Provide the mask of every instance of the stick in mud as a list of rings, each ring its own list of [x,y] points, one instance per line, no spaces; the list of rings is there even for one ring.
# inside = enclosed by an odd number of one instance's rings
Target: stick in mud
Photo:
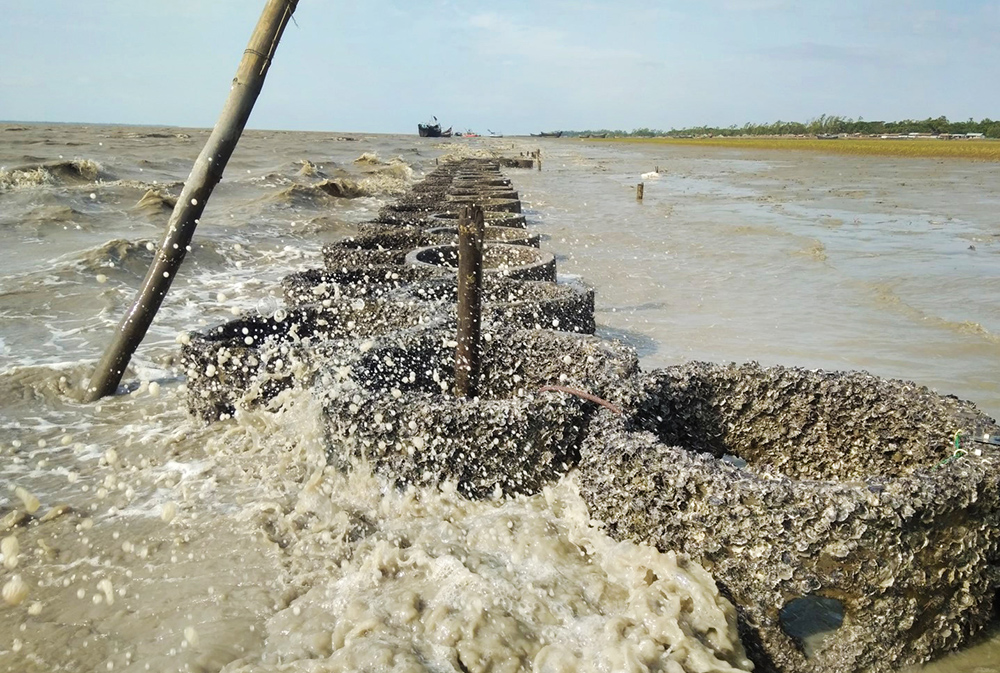
[[[197,225],[215,185],[219,182],[247,122],[284,29],[296,8],[297,0],[268,0],[243,55],[223,110],[205,146],[196,161],[172,212],[165,235],[135,299],[116,329],[116,334],[97,366],[88,386],[84,399],[91,402],[114,393],[133,354],[145,336],[185,256]]]
[[[482,263],[485,230],[483,209],[478,206],[464,207],[459,220],[458,267],[458,329],[455,362],[455,396],[460,397],[472,397],[477,394],[480,365]]]
[[[643,201],[644,189],[644,183],[638,183],[636,187],[636,201]]]

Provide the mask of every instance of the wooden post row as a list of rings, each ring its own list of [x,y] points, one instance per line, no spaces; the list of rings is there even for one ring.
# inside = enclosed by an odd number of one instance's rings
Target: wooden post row
[[[455,396],[460,397],[472,397],[478,394],[479,377],[481,366],[481,316],[484,236],[485,229],[483,209],[478,206],[464,207],[459,219],[458,268],[458,310],[457,343],[455,361]]]

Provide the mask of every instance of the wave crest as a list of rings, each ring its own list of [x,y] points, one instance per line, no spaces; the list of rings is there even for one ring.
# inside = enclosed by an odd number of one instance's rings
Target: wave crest
[[[156,215],[172,211],[178,199],[161,190],[151,188],[147,190],[137,203],[133,207],[133,211],[141,212],[150,215]]]
[[[24,166],[0,171],[0,189],[7,190],[51,184],[80,184],[94,182],[106,176],[103,171],[102,167],[98,162],[88,159],[74,159],[69,160],[44,163],[36,166]]]
[[[382,165],[386,163],[379,157],[378,152],[363,152],[358,158],[354,160],[354,163],[365,165]]]
[[[388,162],[381,162],[376,166],[366,171],[364,176],[359,183],[362,190],[369,195],[378,195],[382,194],[396,196],[403,194],[408,191],[414,180],[414,172],[411,166],[401,158],[397,157]]]
[[[156,245],[150,240],[144,240],[132,241],[124,239],[113,239],[96,248],[86,251],[80,259],[80,264],[86,272],[93,273],[106,272],[110,269],[122,270],[140,277],[145,274],[153,258]]]

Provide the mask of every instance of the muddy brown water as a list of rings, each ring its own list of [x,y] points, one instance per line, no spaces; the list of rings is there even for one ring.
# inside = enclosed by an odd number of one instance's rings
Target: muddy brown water
[[[499,670],[620,670],[630,661],[657,671],[668,642],[684,645],[683,669],[702,670],[698,652],[725,653],[721,670],[742,665],[731,635],[731,612],[701,569],[641,545],[615,544],[589,518],[571,477],[532,498],[469,503],[448,489],[394,492],[360,466],[348,476],[326,468],[318,405],[306,392],[282,395],[276,407],[206,427],[183,410],[183,379],[175,369],[179,335],[251,310],[270,315],[281,306],[279,280],[286,274],[321,264],[320,246],[351,233],[449,152],[498,147],[514,153],[542,147],[544,171],[507,170],[544,249],[556,253],[560,274],[580,277],[597,289],[599,334],[635,345],[647,369],[693,359],[867,370],[879,376],[908,379],[973,401],[994,418],[1000,413],[1000,166],[988,164],[524,139],[439,140],[340,133],[248,132],[200,223],[194,248],[126,378],[132,393],[85,406],[74,398],[141,279],[175,197],[208,132],[182,129],[21,125],[0,127],[0,236],[4,257],[0,286],[0,515],[25,506],[13,490],[21,486],[41,501],[36,516],[68,504],[62,515],[16,529],[18,552],[0,572],[4,587],[17,575],[29,593],[18,605],[0,603],[0,668],[14,670],[310,670],[458,670],[493,661]],[[978,644],[922,670],[999,672],[1000,638],[988,635]],[[320,184],[333,178],[350,182],[354,198],[335,198]],[[633,197],[639,181],[646,185],[642,204]],[[714,637],[689,637],[713,626]]]

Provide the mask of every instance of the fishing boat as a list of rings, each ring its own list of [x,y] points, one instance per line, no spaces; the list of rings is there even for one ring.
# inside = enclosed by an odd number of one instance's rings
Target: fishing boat
[[[436,117],[433,117],[433,122],[425,124],[418,124],[418,133],[420,137],[443,137],[445,132],[442,131],[441,126],[438,122]],[[451,127],[446,131],[450,137],[451,132]]]
[[[538,134],[531,134],[532,137],[551,137],[558,138],[562,136],[562,131],[556,131],[554,132],[542,132]]]

